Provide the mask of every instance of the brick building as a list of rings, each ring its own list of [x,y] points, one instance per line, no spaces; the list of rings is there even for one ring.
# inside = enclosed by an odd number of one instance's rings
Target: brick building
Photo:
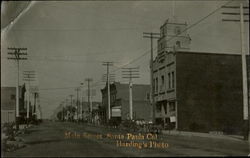
[[[157,124],[163,124],[179,130],[204,132],[215,131],[222,131],[228,133],[234,133],[241,134],[243,130],[242,75],[241,60],[241,56],[236,54],[226,54],[199,52],[193,52],[189,51],[190,38],[186,32],[187,24],[179,22],[179,23],[168,20],[161,27],[161,37],[158,41],[158,52],[153,64],[153,84],[155,104],[155,120]],[[169,37],[172,37],[175,36],[169,43]]]
[[[129,119],[129,84],[124,84],[117,82],[113,82],[115,83],[110,84],[110,92],[111,114],[111,118],[115,118],[119,120],[125,120]],[[133,84],[133,90],[132,88],[133,98],[133,119],[142,119],[146,121],[150,121],[152,119],[151,116],[151,112],[152,108],[149,101],[150,87],[149,85],[137,84]],[[107,89],[107,85],[101,90],[102,94],[102,103],[104,106],[106,110],[106,120],[108,116],[108,112]]]

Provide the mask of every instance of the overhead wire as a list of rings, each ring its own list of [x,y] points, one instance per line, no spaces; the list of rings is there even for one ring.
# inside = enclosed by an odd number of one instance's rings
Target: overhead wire
[[[180,35],[188,30],[189,30],[194,27],[201,23],[201,22],[205,20],[209,17],[215,13],[219,10],[221,9],[221,4],[219,7],[214,10],[204,17],[192,24],[188,27],[182,31],[181,31],[179,35]],[[123,68],[139,60],[145,56],[149,53],[150,53],[150,50],[147,51],[141,55],[121,66],[117,67],[116,69],[111,71],[111,72],[115,72],[122,68]],[[170,38],[166,41],[168,42],[172,40],[177,37],[179,36],[174,36]],[[228,4],[232,2],[233,1],[235,0],[229,0],[231,1],[227,1],[224,5],[223,3],[223,6]],[[97,85],[94,85],[103,81],[99,81],[94,83],[93,82],[93,86],[97,86]],[[72,88],[70,87],[67,87],[63,88],[55,88],[58,89]],[[153,48],[154,51],[157,47],[154,47],[156,48]],[[99,86],[104,84],[100,84],[98,85]]]

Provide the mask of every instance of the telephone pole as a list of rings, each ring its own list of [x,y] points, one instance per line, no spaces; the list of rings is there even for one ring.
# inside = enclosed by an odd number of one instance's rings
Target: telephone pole
[[[71,99],[71,107],[73,107],[73,95],[71,95],[73,94],[69,95]]]
[[[90,102],[90,94],[91,96],[90,91],[90,82],[94,81],[93,80],[92,78],[86,78],[85,81],[87,81],[88,87],[88,98],[89,112],[90,118],[89,118],[91,122],[92,118],[92,106]]]
[[[24,71],[23,74],[23,78],[24,76],[23,80],[26,81],[28,81],[28,94],[27,98],[28,96],[27,100],[28,104],[27,102],[27,124],[29,123],[30,115],[29,117],[30,109],[29,111],[30,105],[30,94],[31,92],[30,81],[35,81],[35,71]],[[32,113],[32,108],[31,111]]]
[[[22,55],[27,55],[27,52],[20,52],[23,51],[27,51],[27,48],[21,48],[9,47],[8,50],[13,51],[15,52],[8,52],[8,56],[9,55],[11,56],[7,58],[10,60],[16,60],[17,64],[17,75],[16,92],[16,129],[19,130],[19,120],[20,122],[19,117],[20,117],[19,114],[19,60],[27,60],[27,58],[26,57],[22,57]]]
[[[35,91],[34,94],[34,104],[33,113],[36,120],[37,118],[37,108],[38,104],[37,106],[38,95],[39,96],[37,91]]]
[[[62,108],[62,120],[64,123],[64,116],[65,118],[64,113],[64,108],[63,101],[60,105]]]
[[[154,95],[153,84],[154,86],[153,79],[153,39],[159,39],[160,37],[160,33],[144,32],[143,33],[143,38],[148,38],[150,39],[151,51],[150,66],[150,81],[151,85],[150,83],[151,95],[151,99],[150,99],[151,101],[153,115],[152,113],[152,120],[154,124],[155,122],[155,106]]]
[[[250,108],[248,104],[248,92],[247,69],[246,60],[245,41],[244,36],[245,32],[244,27],[244,22],[249,22],[249,20],[244,20],[244,15],[249,15],[249,11],[248,13],[244,12],[244,9],[249,9],[249,7],[243,7],[243,3],[241,2],[239,6],[222,6],[222,8],[229,9],[239,9],[239,13],[237,12],[222,12],[223,15],[229,15],[234,17],[238,15],[240,16],[240,19],[222,19],[222,21],[227,22],[240,22],[240,28],[241,46],[242,72],[242,78],[243,102],[243,118],[246,130],[247,130],[246,134],[244,135],[244,139],[248,139],[250,143],[250,132],[249,128],[250,128],[249,114],[249,110]]]
[[[72,122],[73,120],[72,116],[73,114],[73,109],[72,111],[73,107],[73,95],[72,94],[68,96],[70,96],[71,105],[69,106],[71,107],[70,110],[71,108],[70,113],[70,118]]]
[[[133,104],[132,89],[133,86],[132,81],[133,78],[139,78],[139,71],[138,69],[140,68],[136,67],[132,68],[132,67],[130,68],[121,68],[123,69],[122,72],[122,78],[129,79],[129,106],[130,104],[129,108],[129,112],[130,120],[133,120]]]
[[[83,108],[84,110],[84,86],[83,88],[84,83],[80,83],[80,84],[82,88],[82,92],[81,96],[82,94],[81,105],[80,103],[81,108],[80,112],[81,116],[81,121],[83,121],[83,117],[84,113]]]
[[[103,62],[103,64],[101,65],[107,66],[107,75],[106,73],[107,81],[107,85],[108,99],[108,114],[107,121],[109,121],[111,117],[111,112],[110,107],[111,109],[110,104],[110,77],[109,70],[109,66],[113,66],[113,62]]]
[[[69,111],[68,104],[68,99],[66,97],[65,101],[66,113],[66,121],[69,121],[69,113],[68,115]]]
[[[77,122],[79,119],[79,110],[80,110],[79,106],[78,102],[79,104],[79,98],[78,100],[79,94],[78,96],[80,89],[81,88],[77,88],[75,89],[77,94],[76,105],[76,110],[77,108],[76,112],[77,116]]]

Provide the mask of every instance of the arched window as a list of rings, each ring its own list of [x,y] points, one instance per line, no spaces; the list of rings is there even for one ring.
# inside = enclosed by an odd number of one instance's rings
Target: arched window
[[[181,42],[180,41],[176,41],[176,46],[177,48],[181,48]]]

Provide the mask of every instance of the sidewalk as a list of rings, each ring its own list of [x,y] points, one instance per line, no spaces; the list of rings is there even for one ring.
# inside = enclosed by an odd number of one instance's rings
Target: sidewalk
[[[162,133],[166,135],[174,135],[187,136],[191,137],[192,136],[199,137],[210,138],[223,139],[232,140],[243,141],[243,136],[235,135],[231,135],[215,134],[207,133],[191,132],[184,131],[168,130],[162,130]]]

